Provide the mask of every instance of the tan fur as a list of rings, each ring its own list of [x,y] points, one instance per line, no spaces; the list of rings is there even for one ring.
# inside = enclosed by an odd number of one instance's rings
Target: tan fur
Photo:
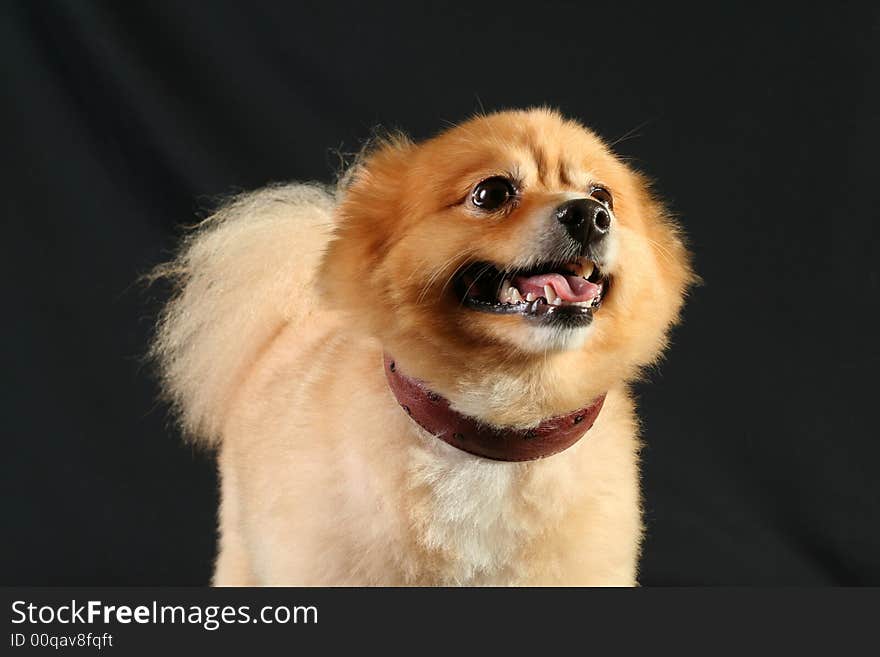
[[[358,161],[336,193],[304,184],[272,188],[239,198],[201,226],[186,242],[178,259],[159,272],[173,276],[180,290],[162,317],[153,352],[162,366],[165,388],[187,432],[218,448],[222,490],[216,584],[388,585],[634,584],[641,536],[637,424],[626,384],[661,353],[692,276],[680,235],[640,177],[613,156],[595,134],[544,109],[483,115],[417,146],[400,137],[380,144]],[[614,191],[616,224],[612,290],[577,344],[535,350],[537,334],[518,317],[484,314],[461,308],[448,283],[459,267],[472,261],[519,262],[533,251],[548,207],[584,190],[591,179]],[[382,350],[390,352],[405,373],[425,380],[461,411],[500,425],[531,426],[547,417],[571,411],[607,390],[606,405],[586,438],[559,455],[529,463],[492,462],[461,452],[423,432],[402,412],[384,381]],[[480,179],[503,172],[514,172],[523,182],[522,204],[503,217],[483,218],[462,202]]]

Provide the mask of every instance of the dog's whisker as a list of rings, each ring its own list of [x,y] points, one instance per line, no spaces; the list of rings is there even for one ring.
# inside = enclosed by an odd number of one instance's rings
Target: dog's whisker
[[[493,269],[492,264],[487,264],[482,267],[468,286],[463,295],[459,303],[459,307],[463,306],[465,300],[470,294],[473,288],[478,282],[480,278]]]
[[[669,262],[673,263],[677,261],[676,257],[663,245],[650,237],[644,236],[644,241],[645,241],[656,249],[659,255]]]
[[[475,250],[469,249],[463,253],[458,253],[453,256],[444,262],[442,266],[433,271],[431,275],[421,289],[417,299],[417,303],[422,303],[427,295],[430,289],[441,275],[452,265],[459,259],[467,256]],[[440,298],[445,290],[449,282],[460,270],[466,263],[466,261],[458,265],[451,276],[447,280],[442,287],[438,298]]]
[[[444,294],[446,289],[451,282],[467,265],[467,261],[460,264],[445,281],[438,294],[438,300]]]
[[[421,304],[436,281],[443,273],[449,267],[455,263],[459,256],[457,255],[454,257],[449,259],[440,267],[433,271],[421,289],[417,299],[417,303]]]
[[[656,118],[649,118],[639,124],[608,144],[608,147],[611,148],[630,139],[639,137],[638,131],[654,122]]]

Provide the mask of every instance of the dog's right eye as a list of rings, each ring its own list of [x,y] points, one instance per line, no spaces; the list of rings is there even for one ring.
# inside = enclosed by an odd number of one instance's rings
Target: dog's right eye
[[[500,176],[495,176],[482,181],[475,187],[471,197],[474,205],[483,210],[490,211],[497,210],[515,196],[515,190],[512,184],[507,178]]]

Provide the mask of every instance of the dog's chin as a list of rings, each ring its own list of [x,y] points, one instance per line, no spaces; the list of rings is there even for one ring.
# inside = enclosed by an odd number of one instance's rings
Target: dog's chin
[[[580,350],[587,342],[594,329],[592,324],[583,326],[576,326],[554,325],[530,327],[516,335],[512,335],[508,339],[515,341],[516,346],[525,351],[537,353],[552,351]]]

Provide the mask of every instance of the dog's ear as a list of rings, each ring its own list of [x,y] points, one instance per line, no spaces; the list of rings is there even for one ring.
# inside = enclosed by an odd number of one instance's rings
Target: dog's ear
[[[346,172],[340,177],[334,230],[318,271],[317,286],[323,298],[339,308],[354,309],[366,302],[367,289],[371,296],[381,294],[381,287],[377,281],[371,279],[395,234],[394,226],[400,211],[401,184],[405,178],[414,145],[410,139],[401,133],[394,133],[372,140]]]

